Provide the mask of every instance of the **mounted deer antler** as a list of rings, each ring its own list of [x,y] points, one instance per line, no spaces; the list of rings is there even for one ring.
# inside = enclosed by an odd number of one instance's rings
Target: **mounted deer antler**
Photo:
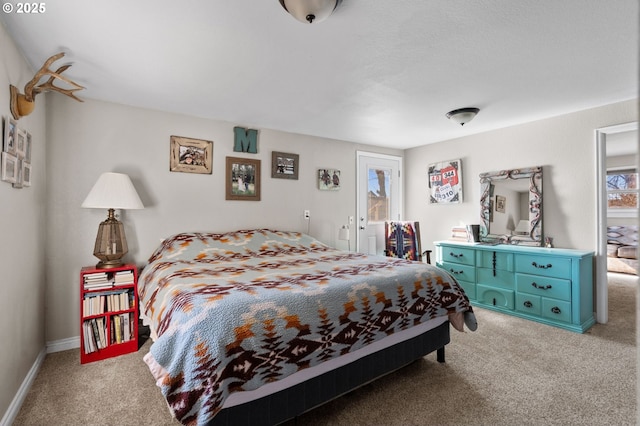
[[[18,89],[14,86],[10,84],[10,109],[13,116],[16,120],[31,113],[35,106],[35,96],[39,93],[51,91],[55,91],[66,95],[80,102],[84,102],[73,93],[84,88],[71,80],[61,75],[67,69],[72,65],[63,65],[54,72],[48,69],[53,63],[64,56],[64,51],[52,56],[45,62],[32,79],[24,87],[24,94],[19,93]],[[62,80],[72,87],[67,89],[54,85],[56,79]],[[49,76],[48,80],[41,84],[37,84],[43,76]]]

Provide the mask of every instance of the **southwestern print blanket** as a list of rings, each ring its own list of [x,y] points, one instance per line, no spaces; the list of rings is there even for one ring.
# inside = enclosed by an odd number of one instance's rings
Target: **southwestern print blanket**
[[[285,377],[300,370],[358,349],[383,337],[436,317],[471,311],[468,299],[455,280],[444,271],[424,263],[336,250],[305,234],[264,230],[251,230],[223,234],[201,233],[182,233],[165,240],[150,258],[138,281],[141,313],[150,323],[155,340],[145,358],[174,416],[183,424],[204,424],[220,410],[226,398],[233,392],[256,389],[262,385]]]

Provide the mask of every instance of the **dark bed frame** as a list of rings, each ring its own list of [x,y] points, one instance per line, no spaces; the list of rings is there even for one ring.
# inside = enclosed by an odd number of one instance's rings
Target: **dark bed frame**
[[[296,417],[312,409],[411,363],[434,351],[437,351],[437,362],[445,363],[445,345],[450,342],[450,329],[448,321],[435,328],[415,337],[374,353],[368,355],[353,362],[291,387],[256,400],[221,410],[207,425],[212,426],[239,426],[276,425]]]

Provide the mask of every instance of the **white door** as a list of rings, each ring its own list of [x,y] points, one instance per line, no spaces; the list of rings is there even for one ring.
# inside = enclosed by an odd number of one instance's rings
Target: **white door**
[[[384,255],[384,220],[401,220],[402,192],[402,157],[358,151],[357,156],[357,206],[356,229],[357,237],[356,250],[362,253]]]

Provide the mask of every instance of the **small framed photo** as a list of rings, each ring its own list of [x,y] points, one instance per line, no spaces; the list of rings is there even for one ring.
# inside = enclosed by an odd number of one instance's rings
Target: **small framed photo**
[[[175,172],[210,174],[212,173],[212,160],[213,142],[209,141],[176,136],[170,136],[170,171]]]
[[[17,122],[13,118],[9,117],[4,117],[4,128],[3,147],[3,151],[8,153],[14,155],[16,154]]]
[[[17,183],[18,173],[18,158],[14,155],[7,152],[2,152],[1,157],[2,172],[1,175],[2,181],[13,183]]]
[[[260,201],[260,160],[232,157],[226,157],[226,200]]]
[[[23,177],[23,173],[24,171],[23,166],[24,162],[23,159],[18,157],[16,168],[17,173],[16,180],[13,184],[12,183],[13,188],[23,188],[24,184]]]
[[[272,151],[271,178],[293,179],[298,180],[299,162],[299,155],[295,154]]]
[[[495,207],[496,211],[496,212],[505,213],[506,197],[498,195],[496,195]]]
[[[17,128],[16,135],[17,136],[16,141],[16,156],[20,159],[25,159],[27,140],[27,133],[24,129]]]
[[[321,190],[340,190],[340,170],[334,169],[318,169],[318,188]]]
[[[23,160],[22,165],[22,180],[23,186],[28,187],[32,186],[31,185],[31,164]]]
[[[26,162],[31,163],[32,149],[32,138],[31,133],[27,132],[26,135],[25,155],[24,158]]]

